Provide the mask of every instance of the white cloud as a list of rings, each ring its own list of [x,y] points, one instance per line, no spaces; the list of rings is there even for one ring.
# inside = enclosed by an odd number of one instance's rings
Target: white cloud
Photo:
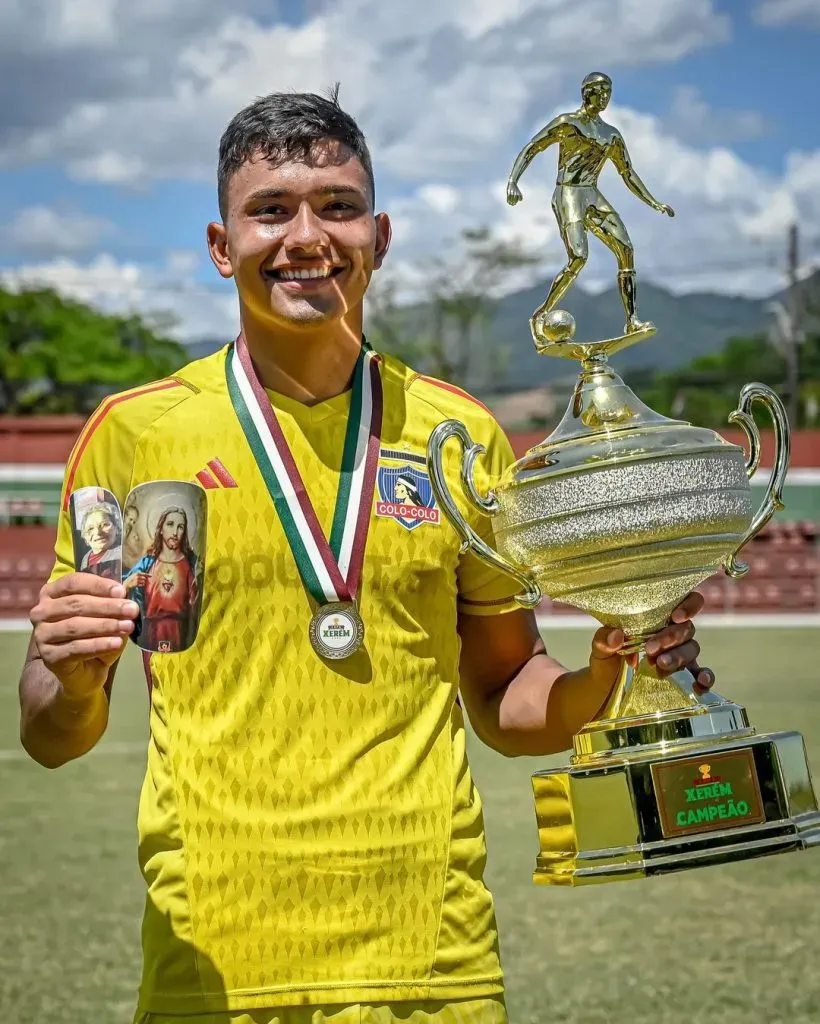
[[[33,205],[19,210],[9,225],[0,230],[0,244],[11,256],[32,255],[76,254],[86,252],[94,248],[104,239],[114,234],[116,230],[114,224],[105,219],[76,212],[64,212],[42,205]]]
[[[429,0],[415,5],[415,18],[408,20],[403,0],[336,0],[325,4],[304,25],[262,24],[247,14],[251,0],[234,5],[235,14],[208,0],[127,4],[122,0],[105,0],[100,22],[80,45],[81,27],[90,16],[93,0],[42,0],[37,9],[52,16],[27,18],[22,0],[16,0],[16,16],[4,15],[10,38],[36,55],[58,48],[64,59],[86,57],[65,80],[57,103],[38,105],[26,129],[9,130],[5,147],[0,140],[0,164],[13,165],[36,160],[62,160],[75,177],[111,184],[165,177],[204,178],[212,176],[218,135],[234,112],[258,94],[279,89],[322,89],[337,79],[342,82],[344,103],[363,120],[381,165],[395,175],[418,181],[434,175],[458,176],[496,157],[534,102],[565,89],[577,93],[579,69],[602,62],[613,68],[672,60],[728,37],[729,23],[710,0],[578,0],[571,6],[563,0]],[[105,26],[109,15],[118,23],[114,47]],[[88,59],[88,50],[104,50],[106,60]],[[50,69],[52,83],[60,66]]]
[[[814,27],[820,27],[820,2],[816,0],[758,0],[754,13],[757,21],[765,25],[781,25],[789,23],[800,23]]]
[[[115,41],[117,28],[115,0],[61,0],[56,6],[55,17],[48,20],[46,27],[46,40],[56,46],[65,47],[76,45],[108,46]]]
[[[756,111],[717,109],[710,106],[695,87],[684,85],[677,88],[667,119],[671,131],[685,142],[700,144],[719,143],[725,145],[736,142],[759,138],[768,133],[770,127],[765,117]]]
[[[487,223],[506,239],[519,237],[544,255],[542,266],[511,283],[518,287],[559,268],[564,257],[550,205],[556,153],[541,156],[521,181],[527,203],[511,210],[504,201],[504,182],[516,153],[537,125],[577,103],[580,76],[596,67],[614,74],[617,104],[620,68],[673,61],[730,37],[730,21],[710,0],[415,0],[412,19],[403,0],[316,0],[309,19],[299,26],[275,20],[261,0],[238,0],[228,7],[213,0],[8,0],[0,6],[0,56],[9,70],[0,83],[0,167],[58,161],[74,178],[110,186],[146,187],[163,178],[213,180],[219,135],[233,114],[256,96],[274,90],[322,90],[339,79],[343,105],[359,119],[370,141],[378,178],[384,172],[402,188],[384,201],[394,220],[394,244],[388,267],[423,288],[425,260],[452,254],[460,228]],[[820,228],[820,152],[792,153],[781,174],[765,172],[740,158],[729,143],[758,135],[767,127],[754,111],[711,110],[697,91],[683,87],[665,120],[617,106],[606,116],[624,132],[637,170],[653,192],[679,212],[672,222],[641,205],[610,170],[601,184],[635,239],[640,273],[679,289],[708,287],[759,294],[781,284],[770,254],[782,252],[786,222],[794,218]],[[15,280],[44,282],[109,309],[171,310],[184,320],[183,336],[232,335],[237,306],[230,291],[199,285],[191,254],[172,254],[162,269],[101,255],[89,262],[78,240],[76,249],[57,247],[28,255]],[[585,286],[610,285],[614,280],[613,258],[593,239]],[[760,19],[795,17],[798,0],[758,3]],[[3,81],[14,84],[13,102],[3,103]],[[40,237],[58,236],[43,219]],[[100,224],[96,243],[112,247]],[[802,3],[803,17],[818,4]]]
[[[673,221],[655,213],[632,196],[611,168],[602,175],[601,188],[623,218],[635,244],[640,280],[654,280],[678,291],[711,290],[754,295],[770,293],[783,284],[780,259],[784,250],[786,226],[795,219],[816,236],[820,222],[820,151],[791,154],[781,176],[751,166],[725,146],[694,147],[673,136],[660,118],[617,106],[605,116],[623,132],[636,170],[655,196],[677,209]],[[505,202],[506,173],[515,155],[510,151],[504,175],[455,185],[430,181],[387,203],[394,224],[394,242],[384,276],[396,281],[404,298],[417,298],[429,290],[429,262],[437,258],[458,258],[458,235],[463,228],[489,224],[504,241],[519,240],[523,246],[542,255],[541,263],[507,279],[507,287],[522,288],[558,270],[565,258],[550,205],[557,152],[553,149],[538,157],[520,181],[526,202],[512,209]],[[232,336],[237,322],[236,302],[229,290],[202,285],[194,277],[200,261],[194,252],[169,253],[162,269],[101,256],[86,265],[67,259],[23,266],[4,279],[50,284],[65,293],[108,309],[174,312],[182,321],[180,337]],[[590,239],[590,262],[581,279],[583,287],[594,290],[615,284],[615,260],[596,239]]]
[[[782,260],[787,225],[797,219],[817,236],[820,224],[820,151],[792,155],[780,177],[746,163],[727,147],[696,148],[673,136],[658,118],[625,108],[611,107],[606,116],[624,134],[635,169],[655,197],[677,210],[673,220],[657,214],[631,195],[612,168],[606,168],[601,179],[602,190],[623,219],[635,245],[639,275],[677,291],[710,290],[756,295],[772,292],[783,285]],[[511,282],[516,287],[525,287],[535,279],[556,272],[566,259],[551,208],[556,152],[550,149],[535,160],[520,181],[525,202],[511,209],[505,202],[506,179],[460,187],[452,211],[445,215],[435,206],[424,186],[394,205],[399,219],[390,260],[401,264],[403,278],[411,279],[406,265],[418,262],[423,268],[412,277],[421,293],[425,286],[423,265],[426,258],[451,254],[459,230],[480,223],[493,226],[502,240],[520,240],[527,248],[543,253],[543,262]],[[584,287],[594,290],[615,284],[615,259],[595,238],[590,239],[590,260],[581,280]]]
[[[100,184],[113,185],[132,185],[143,180],[151,174],[148,166],[138,157],[127,158],[119,153],[109,150],[105,150],[88,157],[81,157],[70,162],[69,167],[74,178],[81,181],[92,181]]]
[[[452,186],[432,183],[419,187],[418,192],[418,197],[433,210],[442,214],[451,214],[459,202],[459,191]]]
[[[199,261],[195,253],[170,253],[164,267],[120,261],[108,254],[101,254],[84,264],[68,258],[59,258],[39,263],[24,264],[13,269],[0,271],[0,284],[11,289],[51,287],[63,295],[94,306],[106,312],[123,314],[138,313],[162,320],[169,314],[180,323],[169,333],[181,340],[223,337],[227,340],[234,337],[238,321],[238,307],[234,293],[228,288],[208,287],[195,280],[193,273]]]

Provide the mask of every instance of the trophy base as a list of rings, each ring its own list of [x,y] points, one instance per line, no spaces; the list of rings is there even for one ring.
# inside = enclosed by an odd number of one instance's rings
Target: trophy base
[[[692,868],[753,858],[820,845],[820,816],[801,734],[792,732],[756,736],[751,728],[741,728],[736,736],[697,736],[688,727],[647,748],[625,744],[623,749],[576,757],[570,766],[536,773],[533,780],[540,849],[533,878],[536,883],[573,886],[639,878]],[[620,720],[625,736],[629,736],[629,719]]]
[[[534,343],[538,354],[576,360],[585,365],[589,363],[605,363],[609,357],[622,350],[649,339],[657,333],[657,329],[653,323],[645,322],[640,329],[611,338],[591,341],[578,341],[571,335],[561,341],[549,336],[535,317],[530,324]]]

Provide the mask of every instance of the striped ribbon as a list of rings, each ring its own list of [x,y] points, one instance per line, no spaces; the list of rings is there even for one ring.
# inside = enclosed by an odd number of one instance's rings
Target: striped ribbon
[[[375,486],[382,421],[383,397],[378,355],[364,343],[356,364],[330,542],[326,539],[270,400],[256,374],[244,337],[240,335],[227,357],[226,372],[230,398],[283,527],[303,583],[318,604],[355,601],[360,582]]]

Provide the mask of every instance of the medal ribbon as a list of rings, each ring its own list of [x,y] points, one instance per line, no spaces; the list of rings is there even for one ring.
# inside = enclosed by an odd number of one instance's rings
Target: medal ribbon
[[[256,374],[244,337],[240,335],[227,357],[226,374],[231,401],[279,517],[304,584],[318,604],[355,601],[360,582],[375,487],[382,421],[383,399],[378,356],[364,343],[356,364],[342,458],[341,472],[330,539],[326,539],[267,393]]]

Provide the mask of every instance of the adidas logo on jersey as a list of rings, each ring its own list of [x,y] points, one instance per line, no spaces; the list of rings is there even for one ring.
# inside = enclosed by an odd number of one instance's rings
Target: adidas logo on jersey
[[[213,489],[221,487],[228,488],[237,488],[238,485],[221,461],[217,457],[208,462],[205,469],[199,471],[196,475],[196,480],[206,489]]]

